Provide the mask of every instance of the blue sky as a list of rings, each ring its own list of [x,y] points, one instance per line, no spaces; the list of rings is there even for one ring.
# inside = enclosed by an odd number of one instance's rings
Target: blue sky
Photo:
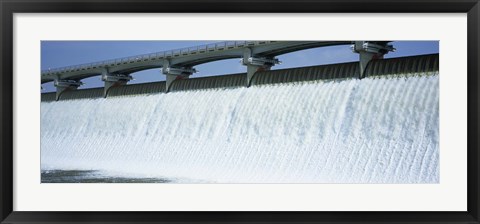
[[[220,41],[41,41],[41,70],[47,69],[94,62],[156,52],[219,42]],[[357,61],[359,56],[351,51],[350,46],[344,45],[311,49],[300,51],[278,56],[282,64],[272,67],[272,69],[281,69],[285,68],[307,66]],[[397,50],[386,55],[385,58],[398,57],[423,54],[439,53],[439,41],[395,41],[391,43]],[[239,59],[231,59],[203,64],[194,67],[199,71],[190,77],[197,77],[237,73],[246,72],[246,67],[240,64]],[[160,69],[151,69],[131,74],[135,80],[129,82],[129,84],[159,81],[165,80],[165,76],[160,71]],[[83,79],[84,85],[79,88],[90,88],[104,86],[99,76]],[[42,92],[51,92],[55,90],[52,82],[41,85],[43,88]]]

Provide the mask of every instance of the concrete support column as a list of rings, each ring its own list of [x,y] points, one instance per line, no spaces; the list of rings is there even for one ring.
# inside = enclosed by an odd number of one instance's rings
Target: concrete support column
[[[246,65],[247,67],[247,81],[246,85],[248,88],[251,84],[251,81],[256,73],[258,72],[265,71],[270,71],[272,66],[266,66],[250,65]]]
[[[196,69],[195,69],[191,67],[173,66],[169,60],[165,60],[162,69],[162,73],[167,76],[166,77],[166,92],[169,92],[171,86],[174,81],[180,79],[188,79],[190,75],[194,74],[193,73],[197,72]]]
[[[180,79],[188,79],[189,77],[187,76],[183,77],[185,76],[180,76],[168,74],[164,74],[166,75],[166,92],[169,92],[170,87],[175,80]]]
[[[360,70],[358,79],[362,79],[365,78],[365,72],[369,62],[373,60],[383,59],[384,55],[391,51],[395,51],[392,45],[388,45],[388,42],[384,41],[375,42],[363,41],[355,41],[351,47],[353,52],[359,53],[359,70]]]
[[[271,69],[271,67],[275,65],[280,63],[277,59],[273,58],[261,57],[256,57],[252,54],[252,50],[250,48],[246,48],[244,51],[242,62],[243,65],[247,66],[247,81],[246,86],[248,87],[251,85],[251,81],[253,78],[256,72],[263,71],[267,71]]]
[[[104,81],[104,95],[103,93],[104,98],[106,98],[110,89],[110,88],[122,85],[124,85],[130,81],[131,79],[132,81],[132,76],[123,74],[109,74],[107,69],[105,69],[102,73],[102,81]]]
[[[54,81],[54,85],[56,88],[56,98],[57,102],[59,100],[62,93],[66,91],[73,90],[77,89],[77,88],[83,84],[82,82],[74,80],[67,80],[55,79]]]

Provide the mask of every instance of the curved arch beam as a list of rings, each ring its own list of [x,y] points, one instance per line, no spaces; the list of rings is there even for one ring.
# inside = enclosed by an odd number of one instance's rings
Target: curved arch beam
[[[47,71],[43,71],[41,77],[42,83],[53,81],[60,76],[63,79],[82,79],[101,74],[102,69],[106,68],[112,73],[130,73],[153,68],[158,68],[162,67],[165,59],[171,60],[171,65],[191,66],[219,60],[234,58],[242,58],[244,49],[248,48],[252,49],[252,54],[264,57],[272,57],[291,52],[312,48],[327,46],[352,44],[352,41],[248,41],[241,44],[237,44],[230,46],[228,42],[221,43],[217,44],[215,48],[211,48],[208,46],[198,46],[195,50],[191,51],[176,50],[165,52],[156,53],[148,55],[143,55],[103,62],[94,63],[86,65],[72,66],[67,68],[55,69]]]
[[[307,49],[331,46],[353,44],[353,51],[360,54],[360,78],[363,78],[363,72],[370,61],[375,58],[381,58],[386,53],[395,49],[387,43],[391,41],[334,41],[242,41],[240,42],[224,42],[211,45],[207,45],[184,49],[162,52],[119,59],[102,62],[51,70],[42,72],[41,79],[42,84],[48,82],[53,81],[67,85],[67,87],[57,86],[57,97],[62,92],[74,88],[74,84],[85,78],[100,75],[105,83],[105,87],[104,96],[106,97],[109,89],[114,86],[123,85],[132,79],[130,74],[139,71],[156,68],[162,68],[162,73],[167,76],[167,92],[172,82],[180,78],[187,78],[196,71],[193,66],[214,61],[236,58],[242,58],[242,64],[247,66],[247,81],[246,85],[249,86],[252,78],[257,71],[270,70],[270,68],[280,62],[274,57],[284,54]]]

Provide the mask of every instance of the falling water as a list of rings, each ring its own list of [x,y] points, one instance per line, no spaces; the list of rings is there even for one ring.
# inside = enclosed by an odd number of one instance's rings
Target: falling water
[[[439,75],[431,76],[400,78],[372,78],[325,82],[317,81],[257,86],[245,88],[198,90],[139,96],[45,102],[41,103],[41,170],[99,170],[117,175],[167,178],[179,180],[193,180],[224,183],[439,183]]]

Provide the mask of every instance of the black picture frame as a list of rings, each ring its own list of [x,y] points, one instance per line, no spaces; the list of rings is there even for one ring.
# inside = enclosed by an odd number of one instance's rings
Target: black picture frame
[[[480,112],[479,95],[479,19],[480,5],[478,0],[340,0],[334,1],[326,0],[219,0],[72,0],[0,0],[1,22],[1,34],[0,48],[2,52],[0,63],[1,134],[0,139],[1,146],[0,187],[0,220],[5,223],[178,223],[336,223],[480,223],[479,195],[479,116]],[[13,136],[13,119],[15,115],[13,108],[13,13],[83,13],[170,13],[174,12],[187,13],[338,13],[467,13],[468,17],[468,146],[468,212],[233,212],[64,212],[27,212],[13,211]]]

